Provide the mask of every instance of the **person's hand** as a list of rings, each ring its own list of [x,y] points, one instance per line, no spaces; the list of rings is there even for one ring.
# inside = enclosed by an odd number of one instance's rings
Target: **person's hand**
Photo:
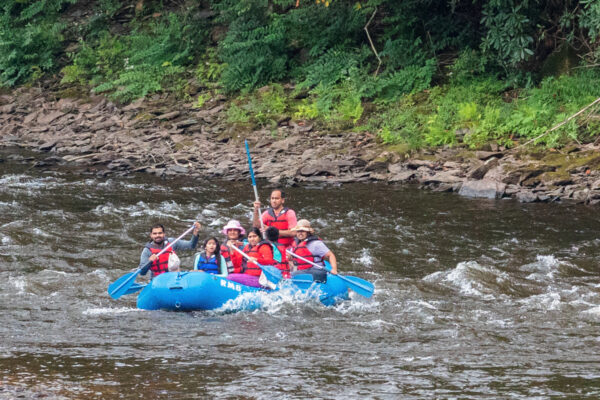
[[[156,254],[152,254],[148,259],[148,260],[153,262],[158,259],[158,255]]]
[[[200,223],[197,220],[194,224],[194,228],[193,233],[194,236],[198,236],[199,232],[202,227]]]
[[[257,264],[257,259],[253,257],[249,257],[248,260],[248,261],[253,263],[256,264]]]
[[[259,201],[255,201],[253,204],[254,209],[257,211],[260,209],[261,203]]]

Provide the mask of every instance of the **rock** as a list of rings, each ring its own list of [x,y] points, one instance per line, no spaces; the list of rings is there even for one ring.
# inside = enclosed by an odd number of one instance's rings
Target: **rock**
[[[133,111],[139,109],[143,106],[145,98],[141,98],[137,100],[128,105],[123,108],[123,111]]]
[[[410,160],[406,161],[405,165],[409,168],[413,169],[417,169],[420,167],[424,167],[433,168],[433,166],[432,162],[423,160],[413,159],[414,160]]]
[[[587,199],[589,194],[589,190],[588,189],[584,189],[582,190],[578,190],[574,191],[571,197],[574,200],[577,202],[585,202]]]
[[[399,183],[408,182],[414,179],[416,175],[414,170],[403,170],[405,171],[391,172],[390,172],[389,176],[388,181],[394,183]]]
[[[530,203],[538,201],[538,197],[535,193],[528,191],[520,191],[516,193],[515,197],[519,202],[524,203]]]
[[[281,140],[274,142],[271,146],[271,150],[275,152],[282,151],[287,151],[292,147],[296,146],[301,139],[301,137],[296,135],[295,136],[291,136],[283,140]]]
[[[504,154],[500,152],[484,151],[476,151],[475,155],[478,159],[483,160],[487,160],[491,158],[501,158],[505,155]]]
[[[451,183],[449,184],[461,182],[465,179],[459,177],[455,175],[455,171],[442,171],[435,174],[431,176],[425,176],[421,182],[426,185],[436,183]]]
[[[173,111],[171,112],[162,114],[156,117],[157,119],[162,120],[170,120],[175,118],[179,116],[181,112],[177,111]]]
[[[336,166],[329,163],[312,163],[314,164],[307,165],[300,168],[297,173],[302,176],[308,177],[309,176],[319,176],[326,175],[335,176],[339,175],[339,168]]]
[[[57,145],[59,141],[59,139],[54,139],[45,142],[38,146],[38,150],[44,152],[49,151]]]
[[[478,180],[483,179],[483,178],[487,173],[489,171],[493,168],[497,167],[499,164],[499,162],[497,158],[491,158],[482,165],[478,167],[471,171],[468,175],[469,178],[473,180]]]
[[[313,125],[305,121],[299,121],[297,122],[292,122],[289,124],[293,129],[295,134],[296,133],[305,133],[309,132],[313,129]]]
[[[44,115],[40,115],[37,119],[37,123],[41,125],[45,125],[49,124],[56,119],[66,114],[62,111],[56,110],[48,114]]]
[[[595,181],[591,184],[591,190],[600,190],[600,180],[597,180]]]
[[[489,199],[497,198],[501,198],[505,192],[506,186],[505,184],[500,182],[484,179],[480,180],[469,180],[464,182],[461,187],[458,193],[460,195],[468,197],[472,197],[491,198]]]

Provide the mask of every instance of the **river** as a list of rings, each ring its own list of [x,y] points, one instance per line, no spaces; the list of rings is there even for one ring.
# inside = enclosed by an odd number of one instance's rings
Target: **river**
[[[109,283],[136,267],[151,224],[163,221],[170,235],[179,236],[195,218],[205,226],[201,236],[217,235],[229,218],[239,219],[248,227],[253,195],[249,182],[192,181],[182,178],[166,180],[145,176],[113,179],[81,176],[59,169],[40,171],[23,162],[5,161],[0,166],[0,399],[41,397],[53,399],[160,398],[330,399],[365,398],[391,399],[454,398],[600,398],[600,247],[598,210],[580,205],[521,204],[511,200],[470,200],[453,194],[424,192],[409,186],[376,185],[310,186],[289,188],[287,203],[303,218],[308,218],[337,255],[340,272],[370,280],[377,288],[371,300],[351,293],[351,300],[329,309],[314,302],[296,304],[293,298],[277,298],[255,312],[176,312],[136,310],[134,294],[113,301],[106,292]],[[260,195],[266,199],[269,189],[259,181]],[[191,252],[182,258],[183,266],[191,264]]]

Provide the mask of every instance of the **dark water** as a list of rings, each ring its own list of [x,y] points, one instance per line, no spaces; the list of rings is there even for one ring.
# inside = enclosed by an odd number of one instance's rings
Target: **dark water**
[[[330,309],[316,303],[296,304],[293,299],[276,299],[259,312],[148,312],[135,309],[135,295],[113,301],[106,293],[107,285],[136,266],[151,223],[163,222],[175,237],[196,218],[206,227],[203,236],[216,234],[229,218],[239,218],[247,227],[253,193],[248,183],[192,182],[184,179],[165,181],[142,177],[127,179],[82,178],[63,172],[41,173],[22,164],[0,163],[0,398],[151,398],[384,398],[600,398],[600,329],[599,214],[597,208],[563,205],[524,205],[511,201],[474,201],[453,195],[422,192],[409,187],[365,185],[290,188],[288,203],[301,217],[310,219],[338,257],[341,271],[375,282],[376,292],[371,300],[352,294],[352,300]],[[269,192],[261,182],[263,198]],[[191,254],[182,260],[189,265]]]

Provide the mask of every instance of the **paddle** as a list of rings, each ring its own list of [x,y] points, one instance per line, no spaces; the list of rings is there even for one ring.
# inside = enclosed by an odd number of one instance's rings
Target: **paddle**
[[[247,140],[245,140],[245,146],[248,162],[250,175],[251,175],[252,184],[255,196],[255,201],[259,203],[259,198],[254,174],[252,165],[252,161]],[[263,239],[264,237],[264,229],[265,231],[264,224],[262,218],[262,213],[259,206],[258,213],[262,231],[263,233]]]
[[[260,267],[268,281],[276,284],[280,282],[282,278],[282,274],[280,270],[275,267],[268,265],[264,266],[260,264],[255,263]],[[252,258],[236,247],[232,246],[233,249],[241,254],[246,259]]]
[[[136,271],[128,273],[124,275],[108,286],[108,292],[113,299],[117,299],[124,295],[129,293],[130,287],[133,285],[136,278],[144,269],[148,268],[152,265],[152,261],[150,261],[142,267],[139,267]],[[177,242],[194,229],[195,225],[193,224],[192,226],[156,255],[159,256],[169,249]]]
[[[337,275],[333,274],[337,276],[345,282],[348,287],[360,295],[369,298],[371,297],[374,291],[374,285],[367,281],[357,277],[351,276],[344,276],[338,273]],[[287,251],[288,254],[318,268],[326,270],[330,275],[332,273],[322,266],[310,261],[305,258],[298,255],[288,250]]]

